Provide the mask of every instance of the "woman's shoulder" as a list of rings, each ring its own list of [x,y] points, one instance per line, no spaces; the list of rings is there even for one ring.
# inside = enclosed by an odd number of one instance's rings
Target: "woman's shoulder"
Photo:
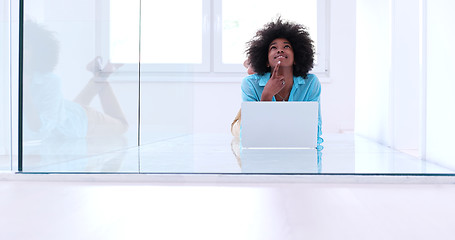
[[[309,73],[305,79],[305,82],[309,85],[320,85],[320,82],[317,76],[314,74]]]
[[[245,77],[244,76],[244,81],[248,81],[252,82],[259,81],[263,76],[260,75],[256,73],[254,74],[249,75]]]
[[[305,79],[305,80],[312,81],[319,81],[318,77],[314,74],[310,73],[308,73],[306,78]]]
[[[258,85],[262,86],[265,85],[270,77],[270,74],[267,73],[263,75],[255,74],[249,75],[244,78],[243,81],[244,84],[249,83],[249,84]]]

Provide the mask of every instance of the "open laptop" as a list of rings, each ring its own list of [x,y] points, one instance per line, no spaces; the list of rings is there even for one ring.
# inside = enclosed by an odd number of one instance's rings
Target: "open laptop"
[[[317,148],[318,111],[318,102],[242,102],[241,123],[241,144],[242,148]]]

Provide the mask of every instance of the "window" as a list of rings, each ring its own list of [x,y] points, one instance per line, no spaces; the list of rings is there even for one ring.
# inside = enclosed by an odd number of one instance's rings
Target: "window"
[[[139,59],[138,51],[131,51],[131,46],[138,45],[140,28],[140,51],[141,71],[146,72],[210,72],[210,31],[209,27],[210,5],[210,0],[170,0],[162,1],[144,0],[138,1],[110,0],[110,19],[109,56],[113,62],[131,63],[137,63]]]
[[[142,72],[245,72],[242,64],[245,58],[244,52],[246,44],[265,23],[270,21],[280,15],[284,19],[302,23],[307,27],[315,43],[316,53],[316,63],[313,71],[318,73],[325,72],[327,68],[326,27],[326,0],[282,0],[278,2],[271,0],[173,0],[164,1],[142,0],[132,1],[110,0],[110,14],[109,55],[113,62],[132,63],[138,63],[138,53],[131,52],[128,48],[121,48],[126,44],[137,44],[138,39],[139,9],[141,13],[141,38],[140,55]]]
[[[215,1],[215,12],[217,21],[215,29],[215,60],[215,71],[244,71],[242,65],[239,70],[239,63],[243,63],[245,57],[244,52],[246,44],[264,24],[279,16],[286,20],[297,22],[305,25],[308,29],[312,38],[315,42],[316,54],[315,58],[316,62],[314,71],[319,72],[324,72],[326,68],[325,63],[325,12],[325,1],[311,0],[281,0],[277,2],[273,0],[227,0],[225,1]]]

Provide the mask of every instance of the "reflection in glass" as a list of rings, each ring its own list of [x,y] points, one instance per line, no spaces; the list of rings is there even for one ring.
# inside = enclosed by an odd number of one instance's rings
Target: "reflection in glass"
[[[240,156],[242,167],[242,172],[247,173],[321,173],[321,164],[320,160],[321,152],[315,149],[241,149]]]
[[[79,165],[75,168],[56,167],[63,171],[87,171],[92,162],[89,157],[108,152],[114,152],[125,147],[137,145],[137,114],[134,109],[137,109],[137,72],[124,77],[132,79],[127,86],[119,86],[111,81],[111,77],[117,73],[124,63],[112,63],[108,55],[102,55],[104,42],[103,31],[94,35],[93,32],[100,24],[101,11],[85,12],[87,8],[99,9],[106,1],[93,2],[89,1],[71,2],[71,6],[56,4],[51,0],[43,2],[40,8],[25,8],[24,36],[23,105],[23,161],[24,171],[42,169],[47,165],[62,164],[68,166],[77,161]],[[85,157],[86,165],[80,162]],[[122,168],[113,167],[114,172]],[[137,49],[137,43],[130,48]],[[129,98],[120,98],[125,94]],[[110,166],[120,165],[117,163]]]
[[[170,0],[164,1],[142,0],[140,4],[141,10],[141,38],[142,43],[141,48],[141,64],[163,64],[202,63],[202,48],[207,46],[202,45],[202,0]],[[110,43],[110,50],[113,61],[121,61],[125,63],[135,63],[138,57],[128,49],[122,46],[136,44],[134,34],[137,34],[137,17],[139,6],[139,1],[111,0],[110,5],[111,28]]]
[[[239,137],[233,137],[231,144],[231,150],[243,172],[241,173],[321,173],[322,167],[322,148],[318,149],[275,149],[271,148],[265,149],[254,149],[242,148],[241,146]]]

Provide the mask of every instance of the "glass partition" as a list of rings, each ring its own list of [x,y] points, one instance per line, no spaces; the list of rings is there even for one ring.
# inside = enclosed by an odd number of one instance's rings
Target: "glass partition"
[[[326,174],[451,175],[455,173],[452,160],[437,160],[444,157],[425,158],[425,150],[433,157],[438,153],[434,138],[425,146],[426,137],[440,136],[430,132],[437,124],[425,114],[426,82],[435,81],[424,73],[428,59],[431,72],[441,74],[439,60],[444,62],[443,51],[426,58],[426,47],[437,47],[439,39],[430,38],[431,42],[426,42],[426,14],[430,14],[431,20],[440,24],[447,21],[435,18],[438,3],[427,13],[425,1],[418,2],[409,1],[391,6],[389,2],[371,0],[351,1],[350,9],[336,10],[347,4],[334,2],[327,6],[324,1],[308,1],[310,6],[330,15],[323,19],[332,25],[323,27],[325,36],[330,36],[331,61],[325,60],[328,75],[321,76],[322,88],[323,149],[242,149],[241,138],[231,136],[230,126],[241,105],[241,81],[247,74],[239,61],[241,54],[223,55],[230,52],[231,41],[235,40],[233,51],[239,51],[238,33],[246,29],[240,25],[249,19],[238,22],[234,6],[219,0],[171,0],[163,2],[148,0],[106,0],[92,1],[24,0],[22,104],[20,110],[23,114],[21,144],[23,173],[196,173],[237,174]],[[436,109],[439,102],[429,101],[428,109],[441,117],[446,110]],[[321,17],[312,14],[307,20],[316,28]],[[352,98],[356,95],[356,106],[345,107],[345,98]],[[328,39],[318,46],[323,53],[328,51]],[[260,19],[272,19],[279,14],[271,11],[268,16]],[[221,59],[224,64],[234,64],[236,68],[220,67]],[[440,92],[430,88],[428,98]],[[412,11],[404,19],[399,16],[406,11]],[[439,35],[445,33],[437,29],[430,29]],[[5,98],[2,80],[2,105]],[[347,124],[343,115],[351,115]],[[356,15],[357,21],[345,16]],[[318,29],[311,33],[315,35],[323,30]],[[454,84],[447,84],[449,93]],[[438,125],[439,129],[453,129]],[[0,111],[5,112],[5,106],[1,105]]]
[[[117,24],[110,24],[111,19],[108,9],[111,2],[107,0],[93,1],[89,0],[75,1],[66,1],[46,0],[38,1],[24,0],[23,50],[23,104],[22,139],[23,151],[22,164],[24,172],[138,172],[137,156],[124,157],[126,148],[137,146],[138,142],[139,58],[139,6],[138,1],[128,1],[133,8],[124,8],[131,18]],[[127,27],[133,30],[131,35],[124,36],[123,41],[114,44],[119,48],[130,53],[128,69],[124,70],[125,63],[112,58],[110,52],[106,51],[112,43],[107,41],[112,34],[118,34],[116,27],[122,28]],[[137,164],[130,164],[126,161],[132,161]]]

